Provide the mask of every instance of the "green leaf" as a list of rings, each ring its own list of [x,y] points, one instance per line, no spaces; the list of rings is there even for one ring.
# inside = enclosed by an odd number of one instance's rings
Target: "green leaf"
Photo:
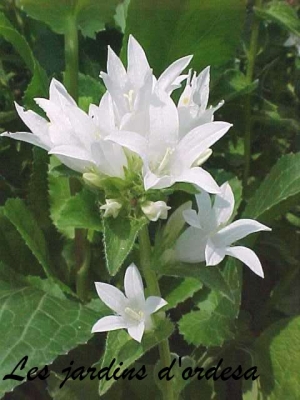
[[[47,95],[48,85],[48,80],[45,71],[41,67],[35,58],[25,38],[16,30],[5,16],[4,14],[0,12],[0,35],[4,37],[5,40],[12,44],[17,53],[21,56],[27,67],[31,72],[33,76],[32,80],[27,90],[28,92],[25,97],[25,101],[27,105],[36,105],[32,102],[32,98],[40,96],[41,97]]]
[[[91,103],[95,104],[99,104],[101,98],[105,92],[105,88],[101,81],[80,73],[79,76],[79,81],[78,85],[79,97],[78,104],[80,108],[87,112]]]
[[[121,331],[109,332],[107,337],[105,353],[102,361],[101,368],[109,366],[114,358],[116,359],[115,366],[117,366],[122,360],[123,364],[120,368],[120,373],[126,368],[127,368],[136,361],[144,354],[159,343],[169,337],[172,333],[174,328],[172,323],[167,319],[160,321],[155,331],[147,333],[146,331],[141,344],[131,338],[126,331],[122,330]],[[102,395],[112,386],[115,380],[101,380],[99,387],[99,394]]]
[[[59,161],[55,157],[51,157],[50,160],[51,169],[49,170],[48,177],[48,185],[50,209],[50,216],[54,224],[59,231],[66,236],[71,239],[73,239],[75,235],[74,232],[74,228],[70,227],[66,228],[61,228],[58,224],[58,222],[62,208],[71,196],[70,190],[69,179],[68,177],[62,176],[56,170],[56,165],[60,165]]]
[[[156,0],[131,0],[129,5],[125,33],[125,39],[122,54],[124,59],[127,46],[127,41],[129,34],[134,35],[144,48],[151,66],[156,74],[160,73],[172,62],[176,59],[191,54],[195,55],[191,64],[199,71],[209,65],[216,67],[224,64],[232,58],[239,43],[241,31],[245,14],[245,2],[240,0],[212,0],[208,1],[190,0],[166,0],[162,1]]]
[[[202,284],[198,279],[192,278],[186,278],[181,280],[177,283],[176,287],[171,290],[165,297],[165,299],[168,303],[165,309],[165,310],[173,308],[177,306],[178,304],[183,302],[189,298],[193,296],[193,294],[202,288]]]
[[[0,313],[0,351],[1,355],[0,376],[3,377],[11,372],[19,361],[28,354],[28,361],[25,368],[21,372],[23,376],[33,367],[43,368],[46,364],[51,364],[58,355],[65,354],[80,344],[86,343],[91,337],[91,326],[100,318],[98,314],[77,302],[58,298],[36,287],[24,286],[12,288],[8,283],[0,281],[0,296],[1,300]],[[0,397],[21,383],[14,380],[6,380],[1,382]]]
[[[208,346],[221,346],[223,342],[234,338],[235,334],[235,320],[238,316],[241,300],[241,270],[240,266],[234,259],[229,258],[222,272],[224,279],[230,288],[231,296],[234,300],[233,303],[219,291],[215,290],[210,291],[207,297],[198,304],[200,311],[193,311],[185,315],[179,322],[179,328],[180,332],[188,343],[192,343],[197,346],[201,345]]]
[[[163,275],[178,277],[182,277],[186,278],[188,277],[197,279],[210,289],[215,290],[220,293],[230,301],[234,304],[234,298],[230,288],[223,275],[219,267],[207,267],[203,265],[197,264],[186,264],[177,262],[175,263],[166,264],[162,268],[159,264],[157,267],[157,272]]]
[[[93,38],[95,37],[95,33],[105,29],[105,23],[110,21],[113,17],[118,0],[112,0],[108,1],[104,0],[49,0],[17,0],[17,5],[31,17],[38,20],[47,23],[55,33],[64,34],[67,28],[69,20],[72,19],[76,21],[78,27],[84,35]]]
[[[265,8],[255,8],[256,15],[263,19],[269,20],[274,22],[278,24],[289,31],[295,34],[300,35],[300,21],[297,15],[296,9],[291,6],[285,1],[271,1],[266,4]]]
[[[57,224],[61,229],[70,228],[77,228],[90,229],[98,231],[102,231],[102,222],[100,212],[95,195],[91,192],[87,190],[82,190],[81,192],[72,197],[67,200],[60,210],[58,219]]]
[[[118,4],[114,18],[116,25],[120,27],[122,33],[125,33],[126,23],[128,11],[129,3],[130,5],[130,0],[123,0],[123,2],[119,4]]]
[[[268,175],[250,200],[244,212],[243,217],[253,218],[254,219],[263,218],[264,220],[268,220],[281,214],[298,202],[300,190],[300,153],[284,155],[271,170],[270,174]]]
[[[49,277],[52,275],[49,260],[48,250],[44,236],[34,217],[23,201],[17,198],[15,199],[8,199],[3,210],[4,214],[15,227],[18,231],[22,237],[26,244],[44,269],[45,274]]]
[[[299,357],[297,357],[300,346],[300,316],[294,318],[277,321],[264,331],[255,343],[255,356],[258,367],[258,371],[260,375],[260,385],[265,400],[291,399],[295,399],[299,398],[300,389],[299,372]]]
[[[113,217],[103,219],[104,242],[106,261],[107,268],[110,274],[114,276],[120,268],[134,245],[137,235],[141,228],[147,223],[146,219],[128,219],[121,217],[114,219]]]

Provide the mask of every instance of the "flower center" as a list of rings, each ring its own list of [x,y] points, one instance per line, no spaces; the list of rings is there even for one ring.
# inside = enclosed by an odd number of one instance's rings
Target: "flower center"
[[[175,150],[174,148],[170,148],[168,147],[162,159],[154,169],[155,172],[159,175],[168,174],[169,172],[169,164],[171,157]]]
[[[144,312],[140,310],[140,311],[133,310],[132,308],[128,307],[126,307],[125,310],[125,314],[126,314],[132,319],[136,321],[141,322],[144,318]]]
[[[128,100],[129,110],[132,111],[133,111],[134,101],[134,90],[130,89],[132,90],[129,90],[129,92],[124,94],[124,97]]]

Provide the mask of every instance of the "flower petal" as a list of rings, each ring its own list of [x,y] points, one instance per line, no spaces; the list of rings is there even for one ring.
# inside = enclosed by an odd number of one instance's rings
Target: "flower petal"
[[[64,108],[66,104],[72,105],[76,107],[77,107],[77,105],[73,98],[70,96],[63,84],[54,78],[53,77],[50,84],[49,95],[49,100],[57,104],[60,104],[61,108]]]
[[[189,167],[212,145],[216,142],[223,136],[224,136],[229,129],[232,125],[226,122],[217,121],[219,122],[212,122],[199,126],[195,128],[183,137],[178,144],[177,149],[179,153],[181,158],[186,166]]]
[[[103,332],[115,330],[125,328],[127,328],[127,325],[123,317],[119,316],[106,316],[97,321],[94,325],[92,329],[92,333],[99,332]]]
[[[48,121],[40,116],[36,113],[30,110],[26,111],[25,111],[23,107],[19,106],[15,101],[15,107],[18,114],[28,128],[35,134],[39,137],[43,137],[44,141],[47,141],[48,137]]]
[[[192,209],[188,209],[190,210],[184,210],[182,214],[186,223],[195,228],[201,229],[200,219],[196,211]]]
[[[209,266],[213,266],[219,264],[224,258],[226,254],[225,250],[227,249],[224,247],[217,247],[214,242],[210,239],[208,239],[205,250],[205,255],[206,265]]]
[[[131,34],[128,41],[128,65],[127,70],[128,76],[131,82],[136,84],[139,88],[144,84],[146,76],[150,69],[149,62],[148,64],[147,58],[144,51],[142,47]]]
[[[145,303],[144,290],[143,282],[140,273],[138,269],[134,263],[132,263],[126,270],[124,281],[125,293],[128,300],[132,300],[136,302],[136,305],[140,306],[142,309]]]
[[[231,188],[228,182],[226,182],[220,187],[221,191],[220,193],[216,195],[214,204],[213,209],[217,223],[218,226],[222,224],[227,222],[230,218],[232,214],[234,207],[234,196]]]
[[[125,86],[126,80],[127,80],[127,76],[126,71],[120,59],[111,48],[112,47],[108,46],[107,70],[107,72],[109,76],[112,81],[113,82],[117,84],[121,87]]]
[[[207,237],[203,231],[199,229],[192,227],[188,227],[179,238],[176,243],[175,247],[176,257],[179,260],[184,262],[191,263],[201,262],[205,260],[205,248],[207,241]]]
[[[160,177],[150,171],[150,169],[145,166],[143,170],[144,178],[144,186],[146,191],[150,189],[158,189],[167,188],[173,185],[174,184],[174,180],[171,176],[165,175]]]
[[[226,255],[234,257],[238,259],[248,266],[254,273],[263,278],[264,277],[264,273],[260,261],[257,256],[251,249],[241,246],[233,246],[235,247],[230,247],[226,248]]]
[[[219,193],[220,190],[219,187],[211,175],[206,171],[200,167],[193,167],[195,168],[188,169],[181,174],[176,179],[177,182],[186,182],[191,183],[196,185],[205,191],[209,193]]]
[[[146,299],[146,313],[150,315],[150,314],[154,313],[167,304],[168,304],[163,298],[156,296],[151,296]]]
[[[50,149],[51,145],[50,143],[45,142],[41,140],[41,138],[36,135],[32,133],[24,132],[19,132],[13,133],[5,132],[0,135],[0,136],[5,137],[11,138],[12,139],[19,140],[32,144],[42,148],[48,151]]]
[[[172,63],[161,75],[158,80],[157,84],[158,88],[160,91],[164,91],[169,94],[170,92],[171,86],[181,73],[187,66],[190,62],[193,56],[189,55],[191,56],[186,56],[179,59]]]
[[[129,327],[127,329],[130,336],[135,340],[139,342],[141,342],[142,338],[145,328],[145,322],[143,321],[137,325],[133,325]]]
[[[105,140],[108,140],[117,143],[122,146],[138,154],[142,159],[146,159],[147,149],[147,142],[145,138],[141,135],[137,133],[125,131],[119,131],[121,132],[114,133],[106,137]]]
[[[228,246],[237,241],[249,235],[249,234],[261,231],[270,231],[271,229],[264,225],[254,220],[250,219],[242,219],[234,222],[222,229],[215,235],[215,239],[220,243],[226,246]]]
[[[122,314],[128,304],[128,301],[124,295],[120,290],[113,286],[112,285],[100,282],[95,282],[95,284],[98,295],[103,302],[111,309],[119,314]]]

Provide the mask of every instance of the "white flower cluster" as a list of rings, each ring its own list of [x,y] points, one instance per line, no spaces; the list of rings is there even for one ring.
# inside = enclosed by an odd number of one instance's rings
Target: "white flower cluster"
[[[178,260],[185,262],[200,262],[205,261],[206,265],[216,265],[229,255],[241,260],[257,274],[263,276],[261,264],[254,252],[246,247],[230,245],[251,233],[270,229],[256,221],[244,219],[228,224],[234,208],[234,197],[228,182],[219,187],[211,175],[200,166],[212,155],[211,146],[225,135],[231,126],[228,122],[214,121],[214,113],[224,102],[219,103],[216,107],[208,107],[210,71],[208,67],[198,75],[189,71],[188,75],[181,74],[191,61],[192,56],[183,57],[171,64],[158,79],[153,74],[143,49],[131,35],[128,42],[127,70],[112,49],[108,48],[107,73],[101,72],[101,76],[107,89],[98,106],[91,103],[87,114],[80,109],[61,83],[53,79],[50,86],[49,99],[36,98],[36,102],[45,111],[48,120],[31,111],[26,111],[16,103],[17,112],[31,132],[4,133],[0,135],[31,143],[40,147],[55,155],[68,167],[83,174],[84,181],[100,187],[104,179],[112,177],[126,180],[126,171],[140,176],[143,195],[140,210],[152,221],[166,219],[170,207],[163,201],[151,201],[147,196],[148,190],[169,188],[179,181],[195,185],[200,193],[196,198],[198,213],[190,208],[183,211],[184,221],[190,225],[177,240],[175,250]],[[150,315],[166,304],[162,298],[151,296],[145,301],[142,280],[136,267],[132,264],[125,273],[125,287],[126,297],[117,289],[105,283],[97,283],[96,287],[100,297],[117,315],[103,318],[94,325],[93,332],[126,328],[134,340],[141,341],[144,330],[151,325]],[[100,207],[105,217],[116,218],[124,205],[121,198],[106,198],[106,203]],[[176,105],[171,95],[185,80],[185,87]],[[209,194],[215,194],[213,206]]]

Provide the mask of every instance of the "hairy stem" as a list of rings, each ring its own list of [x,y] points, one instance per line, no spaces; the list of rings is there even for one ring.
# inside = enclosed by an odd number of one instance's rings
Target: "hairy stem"
[[[151,295],[161,296],[158,280],[155,272],[151,268],[151,245],[147,226],[144,226],[141,230],[139,234],[140,258],[141,266],[148,290]],[[166,339],[158,345],[160,357],[161,362],[163,367],[170,366],[172,361],[168,339]],[[173,390],[172,381],[164,380],[164,387],[163,396],[164,400],[175,400]]]
[[[251,93],[247,95],[245,103],[245,118],[246,122],[244,140],[244,170],[243,183],[244,189],[246,189],[250,172],[251,154],[251,110],[252,108]],[[247,83],[250,84],[252,83],[254,75],[255,62],[258,48],[259,24],[260,24],[259,20],[254,14],[253,18],[254,18],[252,25],[251,30],[250,46],[248,56],[248,62],[246,74]],[[262,0],[255,0],[255,7],[261,7],[262,3]]]

